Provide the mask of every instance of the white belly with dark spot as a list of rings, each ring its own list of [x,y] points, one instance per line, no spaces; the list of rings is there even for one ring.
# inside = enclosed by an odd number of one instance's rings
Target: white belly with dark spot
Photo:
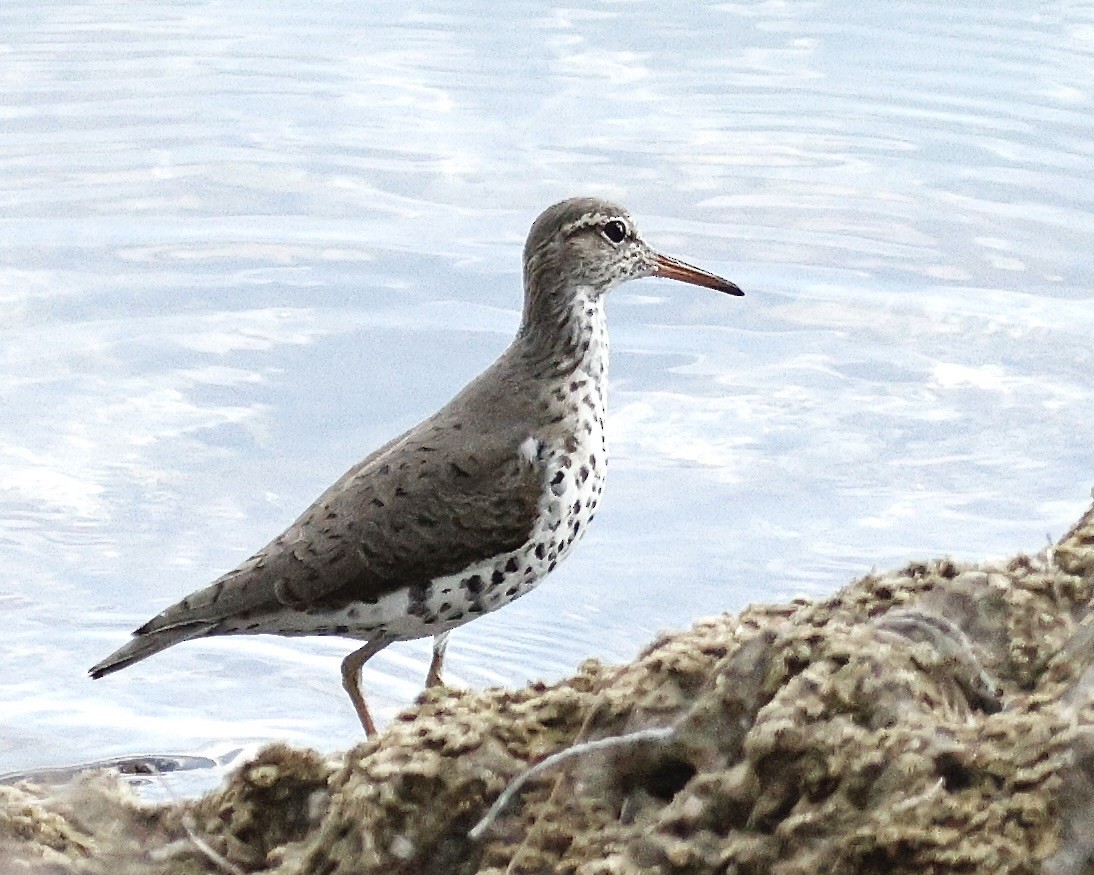
[[[595,428],[586,438],[595,438],[595,450],[589,450],[589,440],[579,441],[577,451],[567,453],[564,446],[544,447],[540,454],[545,467],[544,490],[539,503],[539,513],[529,540],[516,550],[490,558],[459,573],[435,579],[417,599],[405,590],[391,597],[398,602],[385,607],[391,612],[381,634],[402,639],[419,638],[453,628],[500,607],[530,591],[571,552],[578,540],[583,536],[599,505],[606,471],[606,456],[601,428]]]

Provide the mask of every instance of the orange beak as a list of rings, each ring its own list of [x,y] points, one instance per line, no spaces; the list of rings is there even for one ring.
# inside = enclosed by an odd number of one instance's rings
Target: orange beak
[[[716,275],[673,258],[658,253],[654,253],[655,270],[653,275],[713,289],[718,291],[737,296],[741,296],[745,293],[736,285]]]

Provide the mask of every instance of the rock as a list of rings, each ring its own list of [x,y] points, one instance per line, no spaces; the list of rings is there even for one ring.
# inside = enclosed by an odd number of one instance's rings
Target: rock
[[[687,632],[662,635],[628,666],[607,667],[591,661],[565,682],[510,691],[429,690],[378,739],[364,742],[333,763],[312,752],[272,744],[211,795],[171,806],[145,807],[102,773],[50,791],[30,784],[0,788],[0,869],[46,873],[270,872],[278,875],[571,873],[575,875],[811,873],[1036,873],[1070,875],[1094,872],[1094,618],[1094,508],[1053,549],[979,567],[941,559],[864,577],[823,601],[759,607],[699,622]],[[651,727],[669,727],[664,737],[582,752],[531,781],[476,843],[467,834],[498,794],[530,765],[579,743],[611,738]]]

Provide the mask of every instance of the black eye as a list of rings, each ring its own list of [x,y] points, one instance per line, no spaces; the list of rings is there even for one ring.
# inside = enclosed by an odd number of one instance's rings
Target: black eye
[[[601,231],[608,241],[614,244],[619,244],[624,240],[627,234],[627,229],[623,222],[618,220],[614,220],[605,224]]]

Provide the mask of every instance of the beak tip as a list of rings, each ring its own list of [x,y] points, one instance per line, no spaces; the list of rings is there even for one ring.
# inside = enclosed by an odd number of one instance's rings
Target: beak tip
[[[721,277],[678,260],[659,254],[655,254],[654,268],[652,275],[709,288],[735,296],[742,296],[746,294],[737,285]]]

